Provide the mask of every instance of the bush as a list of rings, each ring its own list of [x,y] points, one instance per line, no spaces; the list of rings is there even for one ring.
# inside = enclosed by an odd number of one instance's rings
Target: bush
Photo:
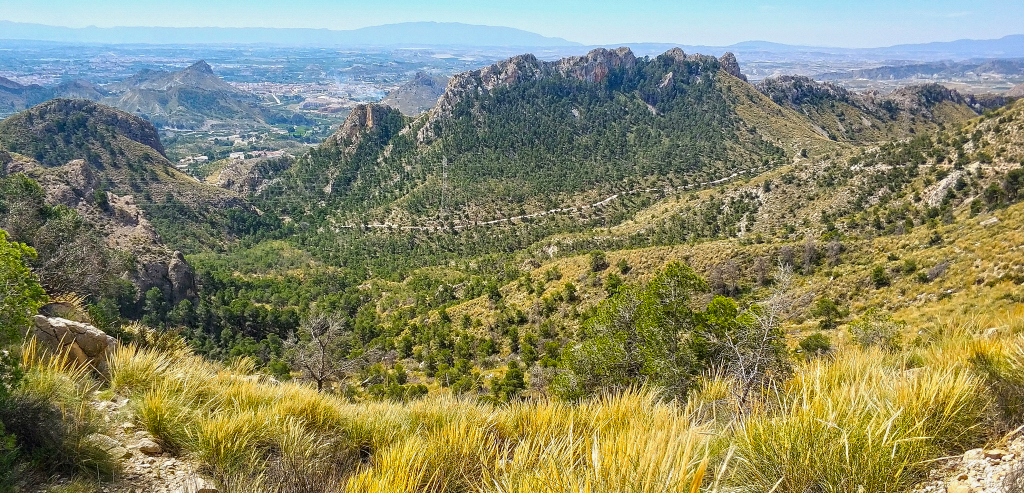
[[[809,336],[800,341],[799,348],[809,355],[816,356],[830,353],[833,349],[831,342],[828,336],[819,332]]]
[[[876,265],[872,270],[871,275],[871,282],[876,288],[880,288],[891,285],[891,279],[889,275],[884,267],[880,265]]]
[[[595,251],[590,253],[590,268],[592,272],[600,272],[606,270],[610,265],[604,252],[600,251]]]
[[[891,315],[872,308],[862,317],[850,325],[850,332],[852,337],[862,348],[877,347],[890,352],[899,350],[903,332],[906,326],[905,322],[893,319]]]

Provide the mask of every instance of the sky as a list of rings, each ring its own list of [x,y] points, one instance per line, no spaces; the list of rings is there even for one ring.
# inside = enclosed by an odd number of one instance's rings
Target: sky
[[[400,22],[433,21],[507,26],[587,44],[658,42],[692,45],[726,45],[742,41],[761,40],[792,44],[846,47],[871,47],[969,38],[986,40],[1024,32],[1024,0],[890,0],[735,0],[650,0],[642,1],[602,0],[431,0],[0,0],[0,20],[73,27],[156,26],[181,27],[293,27],[347,29]]]

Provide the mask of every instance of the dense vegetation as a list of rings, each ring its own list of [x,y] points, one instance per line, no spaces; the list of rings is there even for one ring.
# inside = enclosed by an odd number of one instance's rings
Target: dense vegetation
[[[346,220],[368,216],[369,212],[395,208],[422,221],[483,221],[506,211],[552,209],[585,192],[612,193],[635,187],[664,186],[676,187],[717,179],[734,171],[784,161],[785,151],[747,131],[717,80],[729,76],[719,71],[719,61],[708,57],[683,60],[667,55],[637,60],[635,67],[615,67],[599,84],[557,74],[500,86],[461,98],[444,121],[431,123],[436,138],[424,145],[416,137],[428,117],[407,124],[395,111],[364,133],[354,147],[327,144],[298,162],[282,182],[265,191],[266,205],[319,224],[324,213],[348,212]],[[307,205],[323,200],[321,207]]]

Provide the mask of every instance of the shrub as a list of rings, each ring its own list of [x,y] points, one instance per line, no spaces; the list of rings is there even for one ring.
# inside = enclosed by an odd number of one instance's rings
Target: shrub
[[[903,332],[906,326],[905,322],[893,319],[891,315],[872,308],[862,317],[850,325],[850,332],[852,337],[862,348],[877,347],[890,352],[899,350]]]
[[[881,288],[890,285],[891,279],[884,266],[877,265],[872,269],[871,276],[871,281],[873,285],[877,288]]]
[[[600,272],[606,270],[610,265],[604,252],[600,251],[595,251],[590,253],[590,270],[593,272]]]
[[[800,341],[799,346],[803,351],[809,355],[821,355],[830,353],[833,349],[831,342],[828,336],[819,332],[809,336]]]

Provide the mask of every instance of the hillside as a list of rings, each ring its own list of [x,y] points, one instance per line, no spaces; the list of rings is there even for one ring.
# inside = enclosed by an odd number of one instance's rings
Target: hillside
[[[733,55],[716,58],[671,50],[654,58],[637,58],[625,48],[547,62],[527,54],[453,77],[432,109],[416,117],[384,104],[357,105],[331,138],[298,157],[212,162],[206,184],[179,173],[166,159],[155,126],[138,116],[82,100],[51,100],[0,122],[0,289],[35,281],[59,304],[32,321],[39,336],[16,351],[25,380],[0,405],[0,420],[18,443],[18,470],[38,473],[39,485],[74,477],[86,490],[137,491],[212,480],[221,491],[377,491],[421,493],[777,491],[908,492],[927,480],[958,486],[964,463],[975,471],[1018,459],[1024,383],[1024,100],[999,107],[936,85],[906,87],[890,94],[860,93],[794,76],[749,84]],[[97,362],[66,349],[82,366],[51,357],[43,350],[54,311],[107,332],[119,342]],[[190,73],[140,73],[130,84],[159,91],[214,82],[200,66]],[[32,300],[3,296],[3,315],[32,316],[46,300],[37,289]],[[53,429],[60,439],[34,441],[38,429]],[[42,427],[38,415],[67,427]],[[1008,488],[1011,476],[986,478]],[[37,249],[34,257],[7,237]]]
[[[108,95],[106,91],[86,81],[80,80],[66,81],[52,87],[45,87],[33,84],[26,86],[0,76],[0,117],[5,117],[9,115],[26,109],[34,105],[50,99],[59,98],[85,99],[96,101]]]
[[[489,220],[519,210],[530,213],[568,204],[595,202],[626,187],[677,187],[727,176],[737,171],[788,162],[801,149],[782,149],[769,129],[754,128],[735,112],[743,99],[725,89],[743,83],[733,57],[726,63],[712,57],[685,54],[677,49],[652,59],[635,57],[627,48],[612,51],[600,49],[583,56],[546,63],[526,54],[483,69],[455,76],[433,110],[412,121],[388,120],[387,124],[365,128],[365,136],[347,147],[337,145],[334,137],[284,175],[281,186],[307,190],[312,201],[325,201],[349,223],[351,212],[380,221],[408,224],[414,217],[417,221],[466,223]],[[349,121],[340,131],[358,127],[358,122]],[[283,188],[267,192],[269,197],[279,196]],[[781,126],[797,115],[785,114]],[[808,148],[827,147],[814,141]],[[291,209],[289,215],[307,212]]]
[[[379,103],[398,109],[405,115],[412,116],[417,116],[433,108],[437,101],[444,93],[448,80],[447,78],[431,76],[420,71],[415,77],[398,88],[388,93]]]
[[[678,492],[735,490],[797,493],[848,486],[856,491],[908,492],[923,482],[960,485],[996,464],[1014,464],[1021,407],[1024,258],[1019,248],[1024,218],[1024,101],[952,128],[781,166],[760,175],[646,201],[624,221],[571,234],[557,234],[505,256],[490,254],[429,265],[390,278],[384,272],[356,280],[285,240],[264,241],[252,248],[192,256],[206,289],[195,313],[158,313],[150,320],[166,325],[192,319],[187,335],[203,354],[232,360],[229,366],[202,358],[173,335],[156,337],[133,325],[132,342],[113,351],[109,382],[29,357],[27,394],[64,388],[62,408],[88,422],[133,455],[95,463],[111,470],[111,491],[210,478],[224,491],[350,488],[359,491],[507,492],[553,488],[600,491]],[[360,139],[405,120],[387,107],[373,106],[358,115],[333,144],[342,152],[358,152]],[[422,247],[421,255],[471,231],[395,232],[386,233]],[[326,377],[299,355],[325,340],[338,373]],[[293,322],[310,341],[279,342]],[[1013,479],[994,475],[980,479],[1002,489]],[[490,235],[522,225],[488,226]]]
[[[110,87],[118,94],[102,100],[104,103],[147,119],[159,127],[195,129],[216,127],[228,124],[242,124],[246,126],[259,126],[276,117],[259,106],[258,98],[236,89],[218,77],[205,61],[199,61],[181,70],[172,72],[153,70],[146,70]]]
[[[52,243],[54,256],[62,253],[60,241],[94,241],[86,250],[105,261],[91,267],[95,275],[119,277],[123,268],[136,286],[134,300],[139,301],[150,288],[159,287],[173,304],[197,293],[190,268],[176,248],[211,246],[230,240],[233,218],[242,219],[256,213],[235,194],[199,183],[176,170],[163,155],[163,148],[155,129],[148,121],[89,101],[56,99],[42,104],[0,122],[0,151],[4,151],[2,176],[10,196],[2,209],[5,227],[17,239],[37,246],[44,236]],[[21,200],[41,210],[67,211],[72,230],[57,230],[46,216],[56,213],[30,213],[13,205]],[[95,251],[102,244],[113,251],[129,254],[133,260],[124,265],[117,256]],[[85,294],[103,290],[99,284],[80,288],[65,285],[60,288]]]
[[[822,74],[817,77],[823,80],[863,79],[882,80],[917,79],[928,79],[940,77],[948,79],[967,76],[969,74],[989,74],[999,76],[1010,76],[1017,77],[1024,76],[1024,60],[1018,59],[996,59],[994,60],[953,62],[949,61],[896,65],[891,65],[845,72],[831,72]]]
[[[979,114],[986,108],[983,103],[937,84],[909,86],[884,95],[852,92],[834,83],[820,82],[801,76],[783,76],[765,79],[757,84],[758,89],[777,104],[790,107],[804,115],[815,127],[817,131],[831,139],[857,143],[866,143],[897,138],[905,138],[921,131],[933,131],[941,125],[963,123]]]

